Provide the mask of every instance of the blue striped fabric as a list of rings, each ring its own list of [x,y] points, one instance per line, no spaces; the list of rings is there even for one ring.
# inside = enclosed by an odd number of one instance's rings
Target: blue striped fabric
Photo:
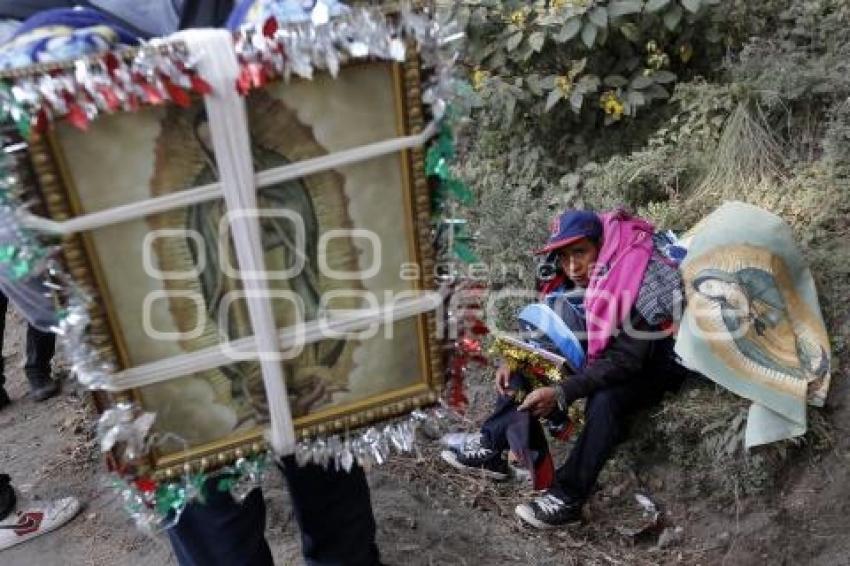
[[[542,332],[555,347],[558,354],[566,358],[575,369],[581,369],[585,364],[585,353],[580,342],[573,332],[559,315],[549,306],[543,303],[534,303],[523,308],[518,317],[520,321],[529,325]]]
[[[39,13],[22,23],[12,38],[0,47],[0,70],[25,66],[31,64],[74,59],[109,49],[121,45],[137,45],[140,39],[107,14],[93,9],[83,8],[47,10]]]
[[[329,15],[333,17],[345,13],[350,9],[344,4],[336,0],[309,0],[305,1],[293,0],[241,0],[234,9],[226,24],[229,29],[234,30],[244,25],[260,25],[272,16],[276,17],[279,21],[292,23],[309,22],[311,18],[311,13],[317,2],[322,2],[328,7]]]

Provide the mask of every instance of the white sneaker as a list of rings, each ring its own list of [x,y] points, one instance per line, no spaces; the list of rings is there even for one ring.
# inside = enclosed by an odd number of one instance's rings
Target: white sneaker
[[[19,501],[16,509],[0,523],[0,551],[10,547],[56,529],[71,520],[80,511],[80,501],[74,497],[65,497],[60,499],[44,501]]]

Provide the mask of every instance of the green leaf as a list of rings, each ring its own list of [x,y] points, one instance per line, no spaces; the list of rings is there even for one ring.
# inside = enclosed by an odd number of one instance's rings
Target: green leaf
[[[535,74],[531,74],[526,77],[526,83],[530,91],[536,96],[542,96],[543,92],[539,75]]]
[[[582,93],[578,92],[573,92],[570,97],[570,103],[572,110],[576,113],[580,113],[583,103],[584,97]]]
[[[606,8],[601,6],[597,6],[591,10],[588,14],[590,21],[599,28],[606,28],[608,24],[608,12]]]
[[[676,74],[672,72],[663,70],[659,70],[654,73],[651,78],[657,83],[661,84],[665,84],[674,82],[677,78]]]
[[[647,76],[641,74],[636,77],[631,81],[630,88],[633,90],[642,90],[647,88],[653,85],[654,83],[653,79]]]
[[[649,0],[646,5],[646,11],[650,13],[655,13],[660,11],[669,5],[671,0]]]
[[[637,25],[631,22],[623,24],[619,26],[619,30],[625,38],[629,41],[633,43],[638,43],[641,38],[641,34],[639,29]]]
[[[545,42],[545,34],[541,31],[535,31],[529,36],[528,41],[530,48],[536,52],[540,52]]]
[[[669,98],[669,94],[667,90],[663,87],[657,84],[653,84],[647,91],[647,96],[653,99],[665,99]]]
[[[642,8],[642,4],[641,0],[619,0],[611,3],[608,8],[608,14],[611,19],[635,13],[639,13]]]
[[[644,95],[639,91],[629,91],[627,95],[627,99],[630,104],[636,107],[643,106],[646,102]]]
[[[616,88],[622,87],[627,85],[629,81],[621,75],[608,75],[603,80],[603,84],[606,86]]]
[[[557,35],[552,38],[557,42],[562,43],[571,40],[578,34],[581,29],[581,17],[575,17],[567,20]]]
[[[584,71],[587,62],[587,58],[585,56],[584,58],[574,61],[571,65],[568,75],[573,81],[580,73]]]
[[[545,103],[544,112],[547,112],[553,108],[563,97],[563,95],[560,89],[553,89],[549,94]]]
[[[526,43],[519,48],[514,53],[512,57],[515,61],[522,61],[524,62],[528,60],[534,52],[534,51],[530,45]]]
[[[512,51],[518,47],[521,42],[523,38],[522,32],[516,32],[515,34],[509,37],[506,43],[506,48],[508,51]]]
[[[592,48],[595,42],[597,35],[598,31],[596,26],[591,22],[586,22],[583,27],[581,33],[581,37],[583,42],[588,49]]]
[[[677,28],[681,20],[683,15],[683,11],[681,7],[676,5],[669,10],[664,14],[663,19],[666,27],[671,31],[676,31]]]
[[[683,7],[692,13],[697,13],[701,6],[700,0],[680,0]]]
[[[541,79],[539,84],[541,88],[549,90],[554,88],[555,83],[556,75],[550,75]]]
[[[600,78],[594,75],[589,74],[582,77],[578,82],[576,86],[577,91],[581,93],[596,92],[601,84]]]

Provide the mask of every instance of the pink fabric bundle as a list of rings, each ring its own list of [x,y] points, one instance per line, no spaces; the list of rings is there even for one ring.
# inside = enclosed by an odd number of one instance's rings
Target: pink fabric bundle
[[[627,320],[637,298],[644,275],[653,250],[653,225],[622,210],[617,210],[600,215],[604,231],[602,247],[593,270],[585,299],[588,339],[588,362],[598,358],[607,346],[617,328]]]

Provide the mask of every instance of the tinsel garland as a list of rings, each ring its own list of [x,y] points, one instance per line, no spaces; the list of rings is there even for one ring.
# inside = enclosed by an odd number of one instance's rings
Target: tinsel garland
[[[430,79],[423,92],[423,102],[429,105],[435,118],[442,117],[450,100],[455,97],[463,83],[454,76],[454,64],[459,52],[456,43],[465,35],[456,21],[440,21],[428,6],[414,8],[414,2],[400,1],[398,14],[387,15],[378,7],[352,7],[332,18],[326,3],[318,1],[311,10],[309,20],[300,21],[284,20],[273,13],[260,25],[249,24],[236,31],[234,38],[236,54],[242,69],[236,87],[242,95],[264,86],[271,80],[281,77],[287,79],[293,75],[311,79],[316,69],[326,70],[335,78],[342,63],[349,60],[372,59],[403,62],[409,47],[415,47],[419,55],[423,68],[429,71]]]
[[[139,528],[151,533],[173,526],[186,506],[194,502],[204,503],[211,490],[230,493],[236,501],[242,501],[252,490],[262,486],[268,465],[276,459],[270,451],[247,458],[240,458],[232,465],[207,473],[188,473],[175,480],[159,481],[148,475],[138,475],[125,469],[113,476],[111,486],[119,495],[125,510]],[[374,466],[384,464],[393,453],[404,454],[414,451],[418,427],[432,426],[448,417],[450,413],[440,408],[425,411],[415,410],[406,418],[379,428],[371,427],[361,432],[302,441],[297,445],[294,458],[298,466],[314,464],[327,469],[350,471],[355,464],[368,471]],[[148,412],[137,418],[138,408],[130,404],[120,404],[102,415],[98,426],[102,449],[107,450],[119,442],[124,444],[125,453],[140,458],[156,441],[155,436],[148,436],[147,432],[153,420]]]
[[[469,403],[466,394],[465,378],[472,364],[487,366],[488,362],[482,351],[482,338],[489,332],[481,317],[483,300],[487,287],[480,281],[471,280],[465,268],[456,266],[458,261],[467,265],[479,262],[470,245],[474,238],[467,230],[467,221],[458,215],[459,209],[470,206],[474,201],[473,193],[467,185],[453,173],[452,167],[457,157],[455,134],[458,119],[454,107],[450,106],[446,112],[438,135],[429,147],[426,156],[426,173],[432,181],[431,204],[435,224],[433,240],[440,270],[437,279],[451,291],[450,297],[462,297],[464,304],[448,299],[449,308],[445,310],[444,327],[451,330],[444,344],[446,376],[445,395],[450,406],[457,411],[464,411]]]
[[[43,132],[57,119],[64,119],[77,128],[86,130],[90,122],[103,113],[135,111],[146,105],[159,105],[169,102],[185,107],[191,104],[191,94],[208,94],[211,88],[193,69],[193,62],[183,44],[157,41],[136,49],[114,50],[68,63],[45,64],[35,67],[41,71],[0,81],[0,119],[13,121],[23,137],[27,139],[32,131]]]
[[[504,358],[512,371],[521,370],[532,380],[535,388],[548,385],[566,379],[560,368],[547,358],[531,350],[519,347],[497,336],[491,347],[491,352]]]

